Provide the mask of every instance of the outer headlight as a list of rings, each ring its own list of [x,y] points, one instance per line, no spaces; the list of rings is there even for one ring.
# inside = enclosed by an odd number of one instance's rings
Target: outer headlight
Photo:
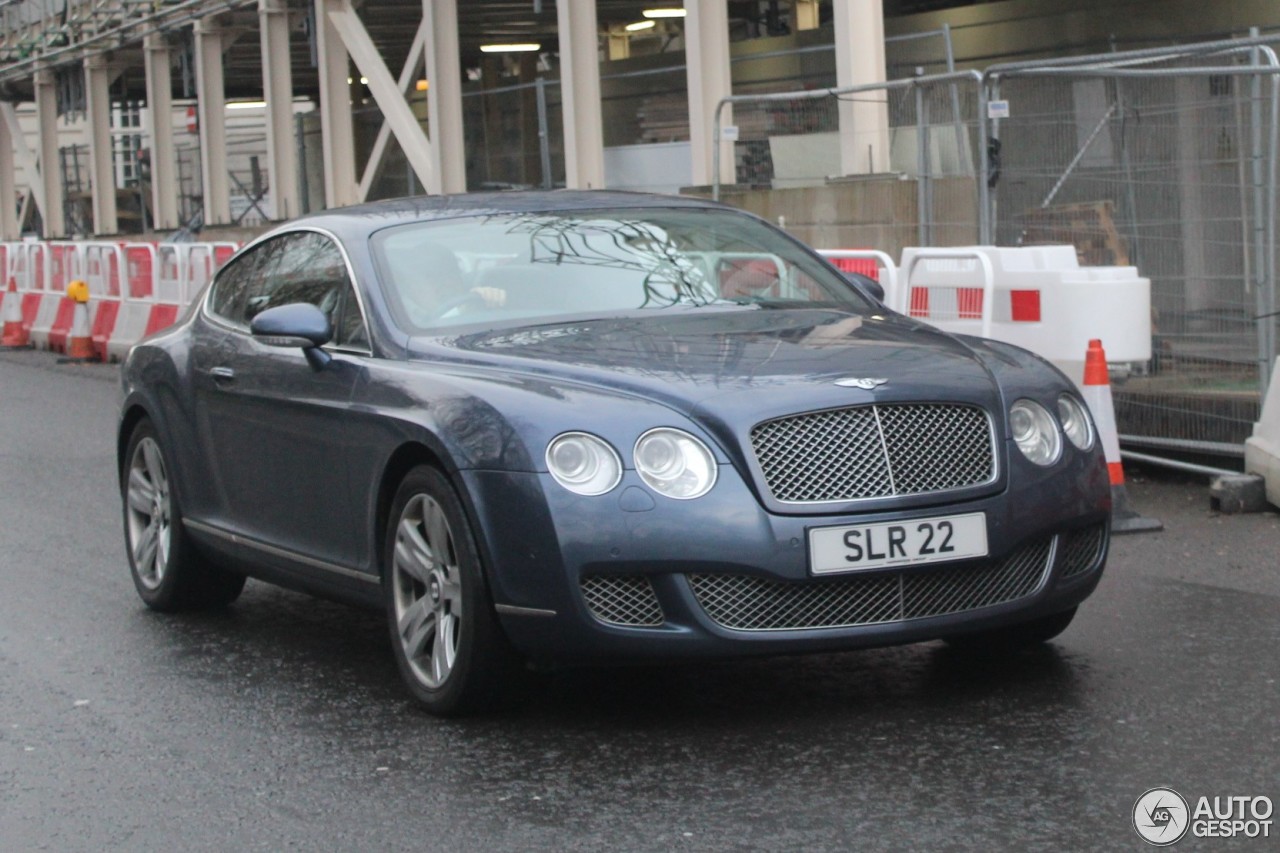
[[[1030,400],[1022,399],[1014,403],[1010,410],[1010,423],[1015,441],[1022,452],[1029,460],[1038,465],[1047,466],[1057,461],[1060,456],[1062,444],[1057,425],[1047,410],[1039,404]]]
[[[637,441],[634,451],[635,468],[645,483],[660,494],[677,499],[693,499],[706,494],[715,483],[718,471],[715,458],[703,442],[686,432],[669,428],[657,428],[646,433]]]
[[[1091,419],[1083,404],[1074,397],[1068,394],[1062,394],[1058,400],[1058,414],[1064,431],[1071,443],[1081,450],[1087,451],[1094,445],[1094,431]]]
[[[578,494],[592,496],[603,494],[614,488],[621,480],[622,466],[618,455],[607,442],[591,434],[579,432],[570,432],[559,435],[549,443],[546,453],[546,460],[550,474],[565,488]]]

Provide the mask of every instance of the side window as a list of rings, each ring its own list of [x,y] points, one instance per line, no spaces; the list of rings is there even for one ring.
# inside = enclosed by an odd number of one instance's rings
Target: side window
[[[341,296],[342,279],[335,280],[332,268],[333,255],[341,265],[341,254],[325,236],[312,232],[294,232],[262,245],[263,256],[256,279],[247,299],[243,322],[248,323],[261,311],[282,305],[301,302],[312,303],[333,318]]]
[[[338,319],[334,324],[334,341],[336,345],[368,350],[370,345],[362,314],[352,286],[348,280],[344,290],[344,296]]]
[[[221,272],[214,286],[210,305],[214,313],[238,325],[247,326],[257,314],[266,309],[292,303],[305,302],[318,306],[329,318],[334,330],[335,345],[362,348],[369,346],[366,328],[341,251],[327,236],[314,232],[300,231],[282,235],[261,244]]]

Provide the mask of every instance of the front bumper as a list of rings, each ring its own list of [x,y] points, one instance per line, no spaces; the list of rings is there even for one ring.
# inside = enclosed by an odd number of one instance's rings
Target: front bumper
[[[918,508],[837,515],[780,515],[766,511],[740,478],[727,471],[710,494],[694,501],[672,501],[651,495],[630,471],[616,490],[596,498],[580,498],[562,489],[546,475],[469,471],[464,476],[502,625],[517,649],[536,661],[560,662],[738,656],[846,649],[914,642],[1015,624],[1076,606],[1096,588],[1108,552],[1109,490],[1105,467],[1083,458],[1078,463],[984,498]],[[986,515],[989,554],[986,558],[815,578],[808,568],[808,528],[905,520],[974,512]]]

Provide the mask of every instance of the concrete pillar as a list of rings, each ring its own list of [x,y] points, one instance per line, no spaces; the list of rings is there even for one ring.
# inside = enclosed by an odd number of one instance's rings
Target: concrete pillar
[[[720,183],[735,184],[736,172],[732,141],[718,141],[714,139],[715,110],[720,100],[732,94],[730,63],[727,0],[686,0],[685,38],[693,184],[703,186],[713,183],[715,145],[720,144]],[[720,113],[721,127],[733,124],[732,107],[727,105]]]
[[[259,0],[259,12],[264,98],[266,102],[268,177],[274,208],[274,218],[289,219],[301,214],[299,198],[295,132],[293,114],[293,93],[289,39],[290,21],[287,0]]]
[[[797,31],[815,29],[820,27],[819,0],[792,0],[792,30]]]
[[[34,84],[38,126],[40,160],[39,164],[41,185],[44,201],[41,211],[44,239],[51,239],[66,236],[64,201],[59,153],[56,83],[53,72],[49,70],[38,70],[34,77]]]
[[[224,29],[212,16],[198,20],[194,26],[198,124],[201,149],[201,165],[204,219],[204,226],[231,223],[225,122],[226,118],[223,64]]]
[[[359,186],[356,179],[353,126],[350,98],[350,62],[340,34],[329,17],[329,10],[343,11],[348,5],[342,0],[315,0],[316,35],[320,89],[320,115],[322,134],[322,155],[326,206],[331,208],[357,203]]]
[[[612,61],[627,59],[631,57],[631,35],[623,29],[613,29],[608,34],[608,58]]]
[[[179,226],[179,216],[176,151],[173,138],[172,113],[171,53],[168,41],[161,33],[147,35],[144,41],[152,204],[152,227],[158,230],[173,229]]]
[[[886,78],[882,0],[834,0],[835,44],[838,88],[885,82]],[[839,107],[841,164],[843,173],[847,175],[889,172],[889,124],[886,92],[868,92],[854,100],[841,100]]]
[[[566,177],[567,188],[598,189],[604,187],[602,113],[600,95],[598,30],[595,0],[557,0]]]
[[[440,184],[440,191],[446,193],[464,192],[466,188],[465,146],[463,128],[461,69],[458,41],[457,0],[424,0],[424,22],[426,26],[425,76],[428,81],[428,122],[434,168]]]
[[[92,188],[93,232],[99,236],[118,233],[117,201],[110,122],[111,118],[110,86],[111,72],[106,54],[93,54],[84,59],[87,114],[90,136],[90,177]]]
[[[0,241],[14,241],[19,239],[19,225],[14,204],[16,197],[14,143],[7,121],[0,120]],[[0,280],[0,289],[8,286],[8,280]],[[4,107],[6,111],[11,108],[11,104],[5,102]],[[0,269],[0,276],[6,271]]]

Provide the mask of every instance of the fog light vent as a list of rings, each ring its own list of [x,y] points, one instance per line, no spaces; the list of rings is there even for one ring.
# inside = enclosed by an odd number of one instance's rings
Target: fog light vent
[[[581,579],[581,590],[588,607],[596,619],[605,624],[635,627],[655,627],[663,624],[664,616],[651,582],[647,576],[589,576]]]

